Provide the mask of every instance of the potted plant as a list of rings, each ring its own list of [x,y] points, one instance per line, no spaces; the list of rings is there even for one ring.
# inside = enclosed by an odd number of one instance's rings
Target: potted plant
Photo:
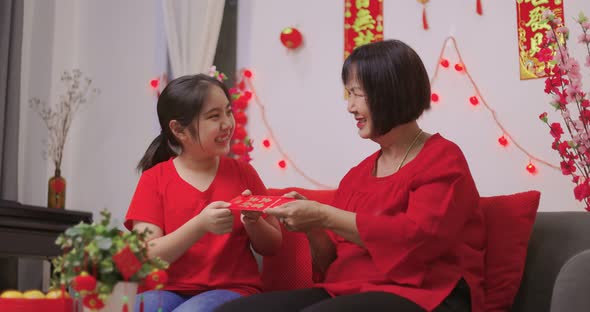
[[[52,287],[69,289],[75,301],[75,306],[81,300],[84,307],[92,310],[109,311],[131,311],[133,307],[137,290],[139,283],[145,289],[161,288],[166,283],[167,277],[165,270],[169,264],[158,258],[149,259],[147,255],[148,244],[146,239],[148,232],[127,231],[123,232],[110,224],[111,214],[107,211],[102,211],[102,220],[98,223],[89,224],[81,223],[68,229],[57,238],[56,243],[64,253],[52,261],[54,267],[52,279]]]

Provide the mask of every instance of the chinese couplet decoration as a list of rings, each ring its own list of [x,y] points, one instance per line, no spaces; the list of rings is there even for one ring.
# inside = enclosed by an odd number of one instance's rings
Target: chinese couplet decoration
[[[563,19],[563,0],[516,0],[517,14],[518,38],[520,74],[520,80],[540,78],[546,76],[545,69],[546,63],[538,60],[537,54],[541,51],[541,47],[546,31],[550,29],[549,25],[543,22],[543,12],[547,10],[553,11],[556,17]]]
[[[345,50],[344,56],[345,58],[357,47],[369,43],[383,40],[383,0],[345,0],[344,34]]]

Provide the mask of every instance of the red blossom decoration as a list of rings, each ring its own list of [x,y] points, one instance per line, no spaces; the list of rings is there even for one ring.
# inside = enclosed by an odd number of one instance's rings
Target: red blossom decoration
[[[585,209],[590,211],[590,136],[587,132],[590,128],[590,101],[587,94],[583,92],[581,66],[579,62],[573,57],[568,48],[567,43],[569,36],[569,29],[564,26],[562,21],[551,11],[545,11],[542,16],[550,27],[541,43],[541,50],[535,55],[539,61],[547,63],[545,71],[548,76],[545,82],[544,92],[553,96],[551,104],[563,120],[563,127],[561,122],[550,122],[546,112],[539,115],[539,119],[546,124],[553,139],[551,147],[558,152],[561,158],[560,167],[563,174],[571,176],[574,186],[574,195],[577,200],[585,202]],[[587,17],[586,18],[581,12],[576,22],[581,26],[583,34],[579,37],[584,37],[588,35],[590,31]],[[581,43],[585,46],[583,50],[587,51],[590,60],[590,41],[586,42],[582,40]],[[590,67],[590,61],[585,66]]]

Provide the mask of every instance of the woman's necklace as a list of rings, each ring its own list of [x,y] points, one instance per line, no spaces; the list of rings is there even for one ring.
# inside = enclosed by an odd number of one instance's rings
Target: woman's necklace
[[[420,130],[414,139],[411,144],[408,148],[398,167],[397,168],[396,172],[400,170],[407,157],[409,154],[409,153],[416,143],[423,132],[423,130]]]

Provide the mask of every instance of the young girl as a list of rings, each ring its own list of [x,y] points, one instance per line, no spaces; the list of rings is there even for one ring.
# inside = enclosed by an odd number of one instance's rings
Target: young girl
[[[261,286],[257,264],[249,246],[262,255],[270,255],[280,247],[282,237],[276,217],[261,218],[259,213],[239,213],[229,210],[227,201],[241,194],[266,195],[266,188],[256,172],[250,165],[224,156],[228,153],[235,123],[232,113],[229,93],[224,84],[214,78],[200,74],[177,78],[169,83],[158,99],[157,112],[162,131],[149,146],[138,166],[142,173],[126,216],[125,226],[141,232],[147,229],[151,230],[149,257],[159,257],[170,263],[168,283],[163,290],[156,290],[143,293],[144,311],[156,311],[160,305],[164,311],[211,311],[224,302],[240,297],[260,292]],[[139,311],[139,299],[134,310]]]

